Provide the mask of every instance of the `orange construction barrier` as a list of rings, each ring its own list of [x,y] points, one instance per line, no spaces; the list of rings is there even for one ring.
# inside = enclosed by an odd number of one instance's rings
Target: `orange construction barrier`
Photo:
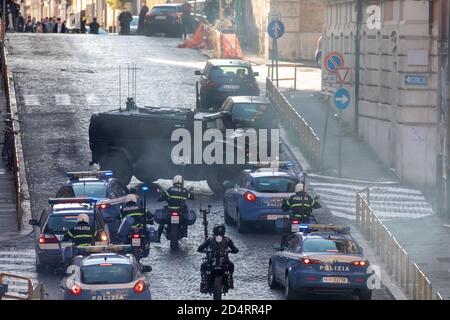
[[[221,34],[221,40],[222,58],[227,59],[242,59],[244,58],[240,45],[238,38],[236,34]]]
[[[188,39],[183,43],[177,46],[179,48],[204,48],[206,45],[204,39],[205,32],[205,28],[204,24],[200,24],[199,26],[192,37]]]

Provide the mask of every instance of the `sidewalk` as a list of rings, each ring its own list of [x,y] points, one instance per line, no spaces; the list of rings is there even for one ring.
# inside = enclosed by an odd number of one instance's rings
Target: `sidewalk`
[[[6,168],[6,164],[2,159],[0,169],[0,240],[9,236],[7,235],[17,234],[18,230],[18,225],[16,211],[16,203],[15,186],[13,173]],[[0,113],[1,117],[0,120],[1,146],[3,149],[3,136],[5,124],[2,117],[7,113],[6,107],[6,103],[3,90],[0,93]]]

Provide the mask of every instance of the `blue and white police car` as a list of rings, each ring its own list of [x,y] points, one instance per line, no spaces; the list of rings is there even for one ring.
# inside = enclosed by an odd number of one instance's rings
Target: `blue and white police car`
[[[38,272],[44,272],[49,266],[56,267],[64,267],[63,250],[68,247],[73,246],[73,242],[65,236],[67,230],[71,230],[76,225],[79,214],[88,214],[91,226],[95,232],[95,244],[102,245],[110,244],[110,233],[107,222],[96,207],[96,199],[90,198],[54,198],[49,200],[50,208],[43,211],[39,220],[33,219],[29,221],[29,224],[35,227],[35,233],[37,237],[35,245],[36,249],[36,267]]]
[[[126,197],[129,193],[128,188],[121,183],[118,179],[113,178],[113,171],[88,171],[84,172],[68,172],[67,177],[69,178],[68,182],[61,186],[56,194],[56,198],[90,197],[97,198],[97,207],[105,219],[106,218],[112,217],[114,218],[118,217],[120,213],[120,208],[124,202]],[[112,240],[115,241],[117,232],[120,225],[120,220],[116,219],[112,219],[109,223],[109,227],[111,232]]]
[[[108,253],[94,253],[86,256],[80,255],[73,258],[72,262],[66,270],[66,276],[62,281],[61,285],[64,291],[64,300],[151,300],[151,294],[148,280],[144,274],[151,271],[151,266],[141,266],[132,254],[122,254],[110,252]],[[82,249],[89,250],[89,247]]]
[[[232,188],[227,189],[224,196],[224,213],[225,223],[230,224],[235,223],[239,232],[246,232],[251,225],[262,224],[270,224],[274,225],[277,220],[283,218],[289,218],[289,214],[282,210],[283,201],[291,196],[295,193],[295,187],[301,180],[301,176],[296,173],[284,165],[282,167],[251,169],[245,170],[241,173],[237,184]]]
[[[304,226],[303,232],[294,233],[288,238],[286,247],[282,248],[276,245],[278,251],[270,257],[268,271],[268,286],[273,289],[281,287],[285,287],[285,295],[288,300],[310,293],[332,293],[353,294],[364,300],[370,300],[372,296],[373,281],[374,273],[357,242],[347,233],[348,228],[340,226],[318,225]]]

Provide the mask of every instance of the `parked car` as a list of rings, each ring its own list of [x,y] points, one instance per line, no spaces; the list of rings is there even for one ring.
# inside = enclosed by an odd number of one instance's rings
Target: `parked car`
[[[163,33],[169,36],[176,36],[180,37],[182,29],[181,30],[182,14],[181,9],[182,3],[175,3],[169,4],[155,5],[147,14],[144,23],[145,34],[148,36],[152,36],[156,33]]]
[[[130,24],[130,35],[137,35],[137,31],[138,27],[139,16],[133,16],[133,18]]]
[[[248,61],[234,60],[213,59],[208,61],[203,71],[196,71],[195,74],[201,76],[200,80],[197,84],[197,107],[201,109],[219,108],[228,96],[259,96],[260,92],[258,84],[255,77],[260,75],[258,72],[253,72],[251,65]]]

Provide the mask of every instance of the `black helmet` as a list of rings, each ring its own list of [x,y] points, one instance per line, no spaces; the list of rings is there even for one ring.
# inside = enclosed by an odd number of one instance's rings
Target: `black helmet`
[[[226,229],[224,225],[222,224],[217,224],[219,225],[215,225],[215,227],[213,229],[213,234],[217,236],[224,236],[225,234]]]

